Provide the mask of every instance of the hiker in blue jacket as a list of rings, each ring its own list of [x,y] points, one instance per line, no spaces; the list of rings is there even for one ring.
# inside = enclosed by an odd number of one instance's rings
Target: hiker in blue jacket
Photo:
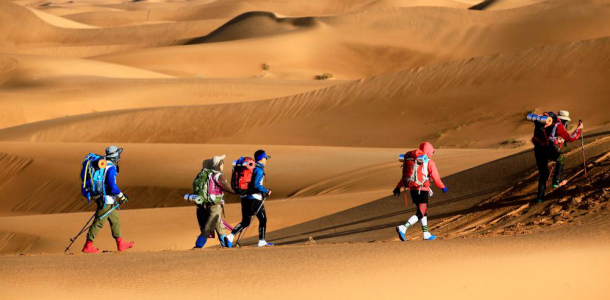
[[[247,195],[241,199],[242,209],[242,220],[227,237],[230,242],[233,243],[234,236],[240,233],[241,231],[250,226],[252,216],[256,215],[259,221],[259,240],[258,247],[270,246],[274,245],[265,240],[267,218],[264,204],[264,200],[271,194],[271,190],[264,187],[264,179],[265,175],[264,170],[267,162],[271,157],[263,150],[257,150],[254,155],[256,166],[252,174],[252,179],[248,187]]]
[[[86,243],[83,248],[82,252],[89,253],[95,253],[100,251],[93,246],[93,241],[99,232],[104,226],[107,219],[110,223],[112,235],[116,240],[118,251],[123,251],[133,247],[134,242],[125,242],[121,236],[121,230],[120,223],[115,203],[121,204],[129,200],[127,196],[123,194],[117,185],[116,178],[119,172],[119,168],[118,163],[123,149],[115,146],[111,146],[106,149],[106,155],[105,159],[107,164],[105,173],[104,186],[105,195],[99,196],[96,198],[91,198],[96,201],[97,207],[95,218],[89,230]],[[108,213],[107,218],[101,217]]]

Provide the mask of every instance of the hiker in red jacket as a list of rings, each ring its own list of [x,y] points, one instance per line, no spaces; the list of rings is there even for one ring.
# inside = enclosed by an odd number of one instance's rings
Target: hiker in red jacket
[[[418,150],[407,152],[404,157],[403,172],[403,176],[397,185],[393,192],[394,196],[399,196],[401,188],[408,188],[413,202],[416,205],[417,211],[415,215],[411,216],[405,224],[395,227],[401,241],[407,241],[406,232],[409,227],[420,221],[423,233],[424,240],[432,240],[437,237],[428,231],[427,220],[427,213],[428,199],[433,194],[430,188],[430,180],[433,180],[438,188],[442,189],[443,193],[447,193],[447,188],[440,179],[440,176],[434,162],[431,158],[435,151],[432,145],[427,142],[422,142]]]
[[[566,181],[561,181],[561,175],[566,159],[564,155],[560,153],[561,145],[566,142],[572,142],[578,140],[582,134],[583,124],[581,121],[571,135],[566,129],[568,123],[571,119],[568,111],[560,110],[557,115],[551,112],[544,113],[545,115],[551,117],[553,121],[549,126],[535,121],[534,135],[532,139],[534,146],[534,152],[539,173],[539,182],[536,203],[543,203],[547,182],[550,175],[548,164],[549,161],[554,161],[556,163],[552,181],[552,186],[555,188],[565,185]]]

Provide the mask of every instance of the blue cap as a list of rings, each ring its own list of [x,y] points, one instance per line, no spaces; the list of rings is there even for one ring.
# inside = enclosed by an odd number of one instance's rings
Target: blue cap
[[[267,159],[271,159],[271,156],[267,154],[264,150],[259,150],[254,153],[255,158],[255,162],[256,160],[257,162],[265,158]]]

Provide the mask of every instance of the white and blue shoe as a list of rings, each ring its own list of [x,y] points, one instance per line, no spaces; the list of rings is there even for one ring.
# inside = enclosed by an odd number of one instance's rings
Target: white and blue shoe
[[[225,236],[224,239],[224,247],[231,248],[232,248],[232,242],[233,241],[229,240],[229,238]]]
[[[437,238],[434,234],[433,236],[432,234],[428,232],[424,232],[423,237],[424,240],[433,240]]]
[[[266,247],[273,246],[273,244],[271,243],[266,242],[266,240],[259,240],[258,245],[258,247]]]
[[[400,240],[403,241],[407,241],[406,235],[406,230],[407,230],[406,226],[402,225],[398,226],[397,225],[396,230],[397,232]]]

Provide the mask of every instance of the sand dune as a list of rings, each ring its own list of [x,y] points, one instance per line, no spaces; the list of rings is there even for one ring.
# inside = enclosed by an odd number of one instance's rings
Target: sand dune
[[[306,147],[265,146],[266,150],[275,155],[273,164],[267,171],[270,185],[274,191],[274,199],[278,200],[288,196],[296,197],[376,191],[389,192],[397,181],[397,155],[406,151],[405,149]],[[40,214],[74,212],[90,208],[85,200],[80,198],[79,182],[80,162],[88,152],[101,153],[107,144],[33,143],[3,143],[2,148],[10,159],[1,159],[0,163],[12,180],[0,190],[1,206],[0,215],[23,214]],[[193,178],[201,168],[201,161],[214,155],[228,154],[228,162],[245,155],[251,155],[261,146],[245,145],[176,145],[120,144],[125,150],[120,180],[120,184],[127,194],[134,200],[125,207],[128,209],[183,206],[188,205],[178,194],[191,191]],[[437,160],[445,165],[440,170],[445,174],[453,174],[477,164],[481,164],[515,152],[516,150],[439,150]],[[344,176],[354,173],[359,175],[348,178]],[[362,172],[369,169],[377,170],[369,173]],[[225,171],[230,177],[230,166]]]
[[[186,40],[206,35],[222,24],[222,21],[208,20],[193,22],[187,22],[118,28],[98,29],[80,29],[55,27],[36,16],[32,11],[13,3],[4,1],[0,3],[0,17],[2,24],[0,31],[0,51],[5,52],[82,57],[109,53],[145,47],[167,46],[181,43]]]
[[[161,21],[185,21],[219,19],[230,19],[244,13],[255,11],[272,11],[284,16],[299,17],[334,15],[379,8],[427,6],[449,7],[465,9],[471,5],[461,1],[445,0],[423,1],[416,0],[405,1],[383,0],[353,0],[327,1],[318,0],[305,2],[296,0],[287,1],[261,0],[227,0],[223,1],[199,1],[197,5],[158,3],[143,2],[136,5],[125,5],[113,6],[124,11],[100,12],[95,11],[71,14],[65,17],[83,23],[105,27],[112,26],[132,24],[140,22]]]
[[[265,296],[260,299],[285,299],[288,292],[296,298],[310,296],[312,285],[327,286],[329,291],[319,298],[347,297],[357,299],[383,296],[390,299],[402,299],[405,292],[396,292],[394,288],[399,286],[414,290],[408,295],[419,295],[434,299],[453,297],[485,300],[507,286],[512,286],[498,299],[509,299],[526,294],[537,298],[552,295],[554,299],[569,299],[584,295],[593,299],[603,299],[607,289],[604,284],[608,258],[608,243],[607,194],[605,197],[606,209],[591,213],[584,225],[564,225],[530,234],[518,234],[502,237],[443,239],[432,242],[409,241],[405,244],[387,238],[392,228],[381,228],[354,222],[360,230],[342,236],[343,224],[337,222],[335,236],[360,239],[369,243],[320,244],[325,242],[324,238],[312,233],[314,239],[299,245],[285,246],[263,249],[253,248],[193,251],[176,251],[188,237],[194,224],[175,219],[175,215],[185,215],[189,212],[186,208],[158,210],[123,211],[124,220],[131,226],[130,234],[142,237],[144,247],[163,247],[167,251],[147,253],[134,251],[122,254],[110,253],[95,255],[45,255],[1,256],[1,284],[7,295],[33,299],[42,296],[42,286],[52,278],[55,285],[70,285],[70,293],[98,291],[89,282],[75,279],[88,274],[106,275],[118,284],[129,285],[130,289],[114,289],[102,295],[132,293],[134,297],[146,296],[153,299],[169,299],[177,296],[194,297],[201,294],[201,288],[193,288],[200,272],[213,272],[222,278],[261,272],[254,279],[244,281],[241,286],[255,288]],[[49,224],[46,236],[58,238],[51,228],[67,231],[67,227],[77,225],[76,219],[86,219],[86,214],[73,214],[56,221],[59,215],[1,218],[4,228],[21,227],[24,232],[41,225],[28,219],[38,218],[45,224]],[[608,179],[608,137],[597,142],[587,141],[593,145],[586,150],[599,161],[592,163],[592,179],[597,185]],[[59,240],[44,240],[25,233],[11,235],[3,250],[14,249],[20,245],[32,245],[37,247],[19,248],[23,253],[32,249],[49,249],[53,245],[60,245]],[[419,292],[420,282],[409,280],[404,283],[405,270],[423,270],[435,276],[434,285],[446,288],[434,294]],[[495,167],[523,162],[523,158],[531,157],[531,153],[525,153],[468,172],[482,177]],[[178,230],[183,225],[189,234],[178,234],[173,240],[145,238],[153,233],[167,233]],[[365,205],[365,215],[375,222],[377,209],[391,210],[386,200],[386,206]],[[45,297],[73,297],[64,289],[44,288]],[[222,291],[231,288],[233,283],[208,288],[206,295],[214,297],[223,295]],[[140,276],[126,276],[119,281],[110,276],[116,268],[136,273]],[[523,270],[547,275],[541,276],[534,282],[521,279]],[[170,279],[163,279],[164,284],[156,283],[151,268],[162,270]],[[144,225],[153,215],[156,220],[173,220],[167,226]],[[273,203],[278,207],[276,219],[287,215],[280,203]],[[101,237],[100,245],[112,249],[110,239]],[[584,201],[590,202],[594,196],[603,192],[586,193]],[[15,272],[16,268],[25,266],[34,272]],[[564,200],[559,198],[543,206],[550,207]],[[462,216],[456,211],[451,211],[449,220]],[[477,226],[481,220],[475,219],[465,226]],[[22,239],[22,244],[9,243],[15,239]],[[7,233],[0,233],[0,237],[5,242]],[[566,280],[566,270],[574,273]],[[23,282],[32,286],[24,290]],[[296,232],[297,227],[283,233]],[[368,286],[375,284],[374,293]],[[361,207],[350,211],[363,211]],[[146,294],[154,287],[154,293]],[[360,215],[357,220],[365,222]],[[585,184],[582,179],[576,184]]]
[[[499,229],[521,222],[525,225],[526,221],[508,217],[510,223],[500,223],[498,227],[488,226],[477,226],[493,221],[530,202],[535,196],[537,175],[533,153],[527,151],[444,178],[443,182],[452,189],[452,193],[434,195],[430,201],[429,211],[431,223],[430,229],[443,238],[457,238],[468,236],[478,237],[492,229]],[[270,233],[269,237],[279,244],[299,244],[307,241],[311,235],[318,243],[366,242],[373,240],[398,240],[393,227],[404,221],[416,211],[412,204],[406,207],[401,197],[389,196],[352,209]],[[588,183],[582,179],[582,157],[577,145],[573,145],[565,152],[569,152],[566,168],[566,179],[573,179],[572,175],[579,171],[577,179],[581,188],[574,187],[574,191],[583,190]],[[590,162],[605,155],[610,152],[610,141],[607,130],[601,137],[593,137],[587,140],[586,154]],[[557,192],[549,192],[548,202],[533,209],[535,218],[541,219],[546,216],[538,214],[560,201],[563,196],[570,200],[574,193]],[[608,220],[604,216],[608,210],[598,210],[592,217],[606,219],[600,226],[608,229]],[[421,241],[421,230],[416,228],[410,232],[409,238]],[[599,172],[608,174],[607,161],[597,164]],[[596,190],[607,184],[607,178],[598,183]],[[252,239],[243,242],[253,243]]]
[[[316,299],[544,299],[607,299],[610,235],[609,202],[610,120],[607,113],[610,72],[610,0],[495,0],[406,0],[19,0],[0,2],[0,290],[6,299],[134,298],[161,299],[191,298]],[[220,249],[216,240],[209,240],[206,249],[189,251],[199,233],[194,207],[182,200],[205,158],[227,153],[227,162],[262,148],[273,156],[266,169],[266,185],[274,191],[266,205],[269,220],[266,239],[277,246],[259,249],[252,246],[259,240],[255,220],[239,249]],[[102,153],[109,143],[124,147],[118,184],[130,198],[120,212],[124,238],[137,242],[127,253],[119,253],[106,225],[94,244],[105,252],[97,255],[80,254],[84,236],[73,245],[72,255],[59,254],[95,209],[79,195],[81,159],[89,152]],[[545,203],[532,204],[538,177],[530,142],[532,124],[523,120],[526,113],[568,109],[574,121],[585,120],[584,154],[578,142],[565,145],[567,187],[549,190]],[[394,228],[415,212],[410,198],[389,196],[401,173],[397,155],[417,146],[422,141],[431,141],[437,148],[434,157],[449,193],[436,191],[429,204],[429,228],[439,239],[424,242],[418,225],[408,229],[408,242],[398,242]],[[235,225],[242,216],[238,197],[229,197],[225,219]],[[583,171],[583,153],[587,159],[587,176]]]
[[[555,45],[609,36],[610,30],[606,21],[610,16],[610,10],[593,2],[566,3],[561,1],[506,11],[480,12],[437,7],[416,7],[381,9],[335,16],[300,19],[284,18],[277,19],[273,13],[249,13],[239,16],[213,32],[213,36],[200,40],[220,41],[224,43],[149,49],[101,57],[102,60],[158,71],[178,66],[181,72],[191,75],[203,69],[212,77],[247,77],[260,73],[260,65],[266,63],[270,65],[274,74],[283,78],[311,79],[325,72],[332,73],[336,79],[356,79],[455,60],[551,45]],[[185,59],[192,61],[189,65],[178,64]],[[574,5],[573,9],[564,9],[564,5]],[[295,22],[302,26],[294,26]]]
[[[51,14],[45,12],[37,9],[29,8],[36,16],[44,21],[49,24],[57,27],[78,29],[79,28],[84,29],[97,28],[94,26],[80,23],[70,20]]]
[[[100,64],[94,61],[56,59],[74,66],[83,66],[83,69],[65,69],[49,72],[30,64],[30,69],[20,68],[28,72],[17,73],[17,61],[6,59],[6,66],[13,71],[0,76],[7,82],[0,89],[0,95],[5,101],[0,100],[0,113],[3,117],[0,121],[0,127],[8,127],[73,115],[80,115],[101,112],[159,107],[168,107],[254,101],[279,97],[310,91],[338,84],[338,81],[296,81],[249,79],[207,79],[201,78],[191,79],[133,78],[120,78],[125,76],[140,77],[167,77],[166,75],[114,65]],[[57,65],[53,59],[49,60],[42,58],[34,59],[50,66]],[[17,105],[10,99],[21,98],[21,103]],[[103,67],[111,73],[104,73],[98,67]],[[111,72],[121,70],[120,74]]]
[[[497,147],[512,140],[525,142],[531,133],[531,126],[521,120],[528,111],[557,105],[579,116],[587,116],[588,126],[602,126],[608,121],[605,116],[596,112],[606,101],[610,43],[610,39],[604,38],[575,43],[471,59],[375,77],[294,96],[266,101],[232,104],[101,113],[25,125],[0,131],[1,140],[85,142],[115,141],[122,142],[253,144],[263,140],[268,144],[388,147],[400,147],[411,141],[429,140],[440,146],[477,147]],[[198,117],[203,114],[217,116],[203,121]],[[86,127],[91,129],[85,133],[77,129]],[[257,110],[258,115],[243,116]],[[121,132],[128,125],[132,130]],[[475,109],[464,110],[465,106]]]

